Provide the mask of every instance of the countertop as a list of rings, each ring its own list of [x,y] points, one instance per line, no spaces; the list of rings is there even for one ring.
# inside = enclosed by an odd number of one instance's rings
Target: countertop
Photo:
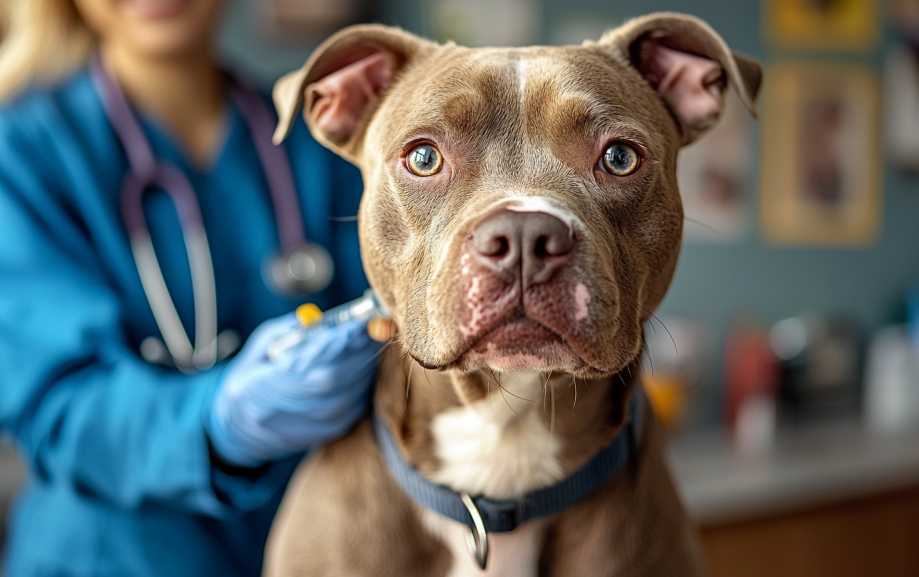
[[[727,436],[719,433],[671,439],[667,450],[672,472],[690,515],[702,524],[717,524],[919,485],[919,427],[906,431],[884,434],[871,432],[857,422],[816,425],[780,430],[772,449],[757,456],[741,456],[733,450]]]

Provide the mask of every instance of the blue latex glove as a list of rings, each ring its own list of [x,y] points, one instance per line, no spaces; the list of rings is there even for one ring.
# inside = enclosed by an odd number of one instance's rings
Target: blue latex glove
[[[309,330],[306,340],[273,361],[267,358],[266,350],[277,338],[300,326],[295,316],[291,314],[264,322],[250,337],[242,350],[228,365],[216,392],[206,424],[213,448],[226,462],[245,467],[256,466],[297,453],[342,435],[365,413],[370,392],[377,370],[377,354],[383,345],[367,336],[366,323],[354,321],[333,327],[322,327]]]

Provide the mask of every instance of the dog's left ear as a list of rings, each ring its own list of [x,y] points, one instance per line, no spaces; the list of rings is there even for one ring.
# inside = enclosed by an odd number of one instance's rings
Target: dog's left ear
[[[393,82],[396,76],[422,49],[434,45],[399,29],[378,25],[359,25],[346,28],[331,37],[318,47],[302,68],[286,75],[276,82],[272,93],[279,119],[273,139],[276,145],[283,141],[291,129],[301,106],[305,120],[315,138],[329,148],[352,161],[358,156],[364,130],[380,98]]]
[[[604,35],[597,44],[612,49],[624,61],[638,70],[670,107],[680,124],[684,145],[690,143],[716,123],[724,107],[724,91],[728,82],[734,87],[751,116],[757,117],[754,103],[762,78],[762,69],[755,59],[730,50],[721,37],[704,22],[692,16],[673,13],[657,13],[632,20]]]

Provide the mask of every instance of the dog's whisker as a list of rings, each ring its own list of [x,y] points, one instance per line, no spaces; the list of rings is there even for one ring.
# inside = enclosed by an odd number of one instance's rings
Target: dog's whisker
[[[374,353],[373,357],[378,357],[382,355],[384,351],[392,345],[392,341],[388,341],[384,343],[383,344],[378,351]]]
[[[523,400],[529,402],[535,402],[536,399],[528,399],[521,396],[515,394],[510,391],[499,384],[499,387],[505,392],[510,395],[521,400]]]
[[[403,415],[405,415],[407,408],[407,404],[409,399],[409,395],[411,386],[412,372],[410,365],[409,370],[408,377],[406,386],[406,390],[403,409]]]
[[[495,415],[495,411],[490,393],[490,385],[491,381],[487,379],[487,385],[486,398],[488,401],[489,406],[493,414],[493,416]]]
[[[668,334],[674,346],[675,352],[678,356],[679,354],[678,348],[672,334],[663,322],[652,312],[638,303],[638,307],[645,311],[655,320],[661,325]],[[653,330],[653,324],[649,323],[652,328]]]
[[[574,397],[572,406],[571,411],[573,413],[575,409],[577,401],[577,392],[576,377],[572,376],[572,384],[574,387]]]
[[[406,385],[406,389],[404,402],[403,409],[403,416],[406,413],[410,390],[412,373],[411,360],[407,353],[403,353],[401,366],[402,364],[403,371],[407,371]],[[408,363],[406,366],[406,360]]]
[[[486,377],[487,388],[486,389],[486,398],[488,402],[490,409],[495,416],[495,411],[490,391],[491,380]],[[491,368],[489,368],[490,373],[491,372],[492,376],[497,383],[497,378]]]
[[[520,416],[520,412],[519,414],[510,404],[504,395],[504,393],[505,389],[499,384],[499,390],[501,393],[502,398],[507,405],[511,410],[513,412],[517,415]]]
[[[426,381],[429,386],[431,386],[431,383],[429,377],[428,371],[427,369],[423,369],[423,373],[425,377]]]
[[[727,238],[725,234],[717,229],[698,220],[684,215],[684,220],[692,223],[702,227],[717,235],[722,238]]]
[[[554,435],[555,425],[556,407],[554,387],[550,389],[551,396],[551,404],[550,427],[550,437]]]
[[[379,350],[369,357],[363,360],[359,366],[363,367],[365,364],[376,361],[379,359],[386,350],[388,348],[393,344],[391,340],[383,344],[383,345]]]
[[[352,216],[346,216],[338,217],[328,216],[326,220],[333,222],[353,222],[358,220],[358,215],[354,215]]]
[[[650,371],[649,375],[653,377],[654,373],[654,369],[653,360],[650,349],[646,340],[643,334],[642,340],[641,352],[648,360],[650,367]]]
[[[649,376],[653,377],[654,375],[654,370],[653,359],[649,351],[646,349],[647,356],[649,365],[650,365],[650,369],[648,373]]]

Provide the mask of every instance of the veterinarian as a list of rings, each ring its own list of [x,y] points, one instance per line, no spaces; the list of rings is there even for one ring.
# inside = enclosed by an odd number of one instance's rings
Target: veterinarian
[[[266,360],[265,348],[298,324],[289,311],[307,300],[324,309],[362,294],[365,288],[354,219],[362,187],[358,172],[318,145],[300,122],[283,149],[267,146],[276,118],[266,99],[219,69],[212,48],[223,0],[11,0],[0,3],[0,19],[5,26],[0,47],[0,130],[0,432],[19,449],[31,473],[11,516],[5,575],[104,576],[259,575],[268,528],[291,473],[305,451],[345,432],[364,413],[380,347],[358,322],[312,331],[304,343],[275,361]]]

